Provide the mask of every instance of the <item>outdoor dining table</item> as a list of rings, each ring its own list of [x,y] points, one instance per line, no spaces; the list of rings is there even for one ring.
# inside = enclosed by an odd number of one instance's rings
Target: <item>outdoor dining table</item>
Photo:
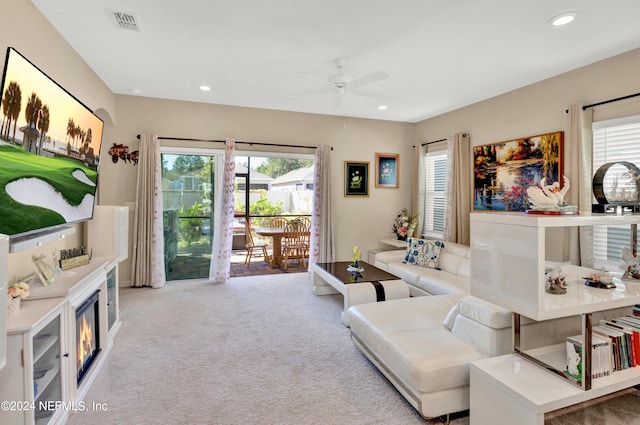
[[[273,249],[272,258],[270,266],[273,267],[282,265],[282,238],[286,235],[285,228],[256,228],[255,233],[261,236],[271,237],[273,241]]]

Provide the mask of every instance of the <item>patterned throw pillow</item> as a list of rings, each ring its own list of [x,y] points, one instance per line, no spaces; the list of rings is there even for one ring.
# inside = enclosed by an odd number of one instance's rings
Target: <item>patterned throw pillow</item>
[[[444,247],[444,243],[439,240],[429,239],[407,238],[407,251],[403,263],[408,264],[412,264],[424,267],[439,269],[439,258],[440,250]]]

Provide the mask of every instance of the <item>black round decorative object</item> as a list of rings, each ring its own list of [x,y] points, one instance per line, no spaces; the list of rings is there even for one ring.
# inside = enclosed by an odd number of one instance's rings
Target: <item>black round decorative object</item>
[[[640,169],[635,164],[625,161],[618,161],[604,164],[597,170],[592,180],[593,192],[595,197],[599,204],[608,204],[613,205],[630,203],[636,203],[639,201],[637,193],[636,195],[636,199],[632,200],[608,200],[606,197],[603,182],[606,172],[614,165],[618,164],[628,168],[630,176],[640,176]],[[636,181],[636,190],[639,190],[638,181]]]

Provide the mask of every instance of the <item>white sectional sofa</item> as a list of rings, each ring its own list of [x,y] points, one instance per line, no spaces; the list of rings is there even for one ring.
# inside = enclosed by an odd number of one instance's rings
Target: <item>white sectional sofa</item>
[[[353,342],[389,380],[404,397],[426,418],[433,418],[469,409],[469,366],[472,361],[508,353],[512,351],[511,312],[469,295],[450,294],[438,296],[425,296],[393,300],[380,303],[361,304],[352,307],[347,311]]]
[[[439,254],[439,270],[412,264],[403,263],[406,253],[406,249],[379,252],[375,256],[375,266],[397,276],[409,284],[411,296],[430,295],[441,295],[454,294],[465,295],[470,293],[470,247],[446,241]]]
[[[346,314],[354,343],[425,418],[433,418],[469,409],[469,370],[472,361],[512,352],[512,312],[470,295],[470,247],[453,243],[445,243],[439,252],[437,269],[411,264],[406,259],[407,249],[376,253],[374,265],[399,277],[409,284],[411,298],[357,305],[349,308]]]

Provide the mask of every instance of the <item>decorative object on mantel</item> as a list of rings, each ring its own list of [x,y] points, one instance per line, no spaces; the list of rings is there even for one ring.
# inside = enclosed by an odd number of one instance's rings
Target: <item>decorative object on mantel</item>
[[[398,213],[394,221],[393,226],[393,231],[398,240],[406,240],[408,236],[412,235],[414,231],[417,226],[417,215],[411,215],[406,208],[402,208]]]
[[[64,271],[84,265],[88,264],[91,259],[92,255],[92,250],[88,252],[86,246],[81,246],[77,248],[68,249],[60,251],[60,268]]]
[[[43,286],[47,286],[54,281],[53,269],[52,266],[46,262],[44,254],[38,256],[33,255],[31,258],[32,260],[32,264],[36,273],[36,274]]]
[[[623,247],[621,255],[626,264],[625,265],[625,271],[622,277],[623,280],[630,281],[640,281],[640,259],[636,254],[635,256],[631,249],[627,247]]]
[[[540,186],[532,186],[527,189],[528,198],[531,205],[530,209],[525,210],[529,214],[550,214],[554,215],[567,214],[578,214],[577,206],[565,204],[564,198],[570,187],[570,182],[567,176],[563,176],[563,187],[557,181],[547,185],[545,178],[541,179]]]
[[[585,277],[585,285],[598,288],[607,289],[611,289],[617,287],[613,282],[613,278],[612,274],[607,272],[603,268],[599,271],[590,273],[588,277]]]
[[[546,274],[546,287],[545,292],[556,295],[566,294],[566,289],[567,285],[565,276],[561,276],[561,264],[559,264]]]
[[[26,282],[22,281],[18,281],[13,283],[9,286],[7,294],[8,298],[7,307],[9,313],[15,313],[20,311],[21,300],[29,296],[29,286]]]
[[[635,164],[625,161],[607,163],[598,168],[592,180],[593,193],[598,203],[592,205],[592,212],[601,213],[616,213],[619,206],[622,212],[640,213],[640,170]]]

